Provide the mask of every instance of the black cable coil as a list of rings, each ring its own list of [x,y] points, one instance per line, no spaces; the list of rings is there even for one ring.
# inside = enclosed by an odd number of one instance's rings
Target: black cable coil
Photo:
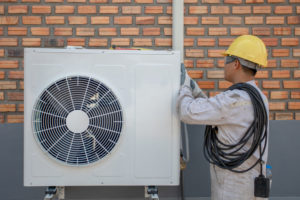
[[[241,139],[235,144],[225,144],[218,139],[217,134],[218,128],[208,125],[206,126],[204,142],[204,155],[206,159],[212,164],[216,165],[221,168],[229,170],[233,172],[239,173],[243,173],[248,171],[255,167],[260,162],[260,174],[262,174],[262,157],[266,149],[267,143],[268,121],[267,111],[263,100],[260,94],[257,89],[249,84],[245,83],[239,83],[231,86],[228,90],[232,90],[237,89],[245,91],[249,94],[254,110],[254,119],[252,123]],[[248,168],[243,170],[239,170],[235,169],[244,163],[255,151],[259,147],[260,157],[253,165]],[[252,140],[251,146],[248,150],[244,152],[238,151],[243,148],[243,147]],[[264,140],[265,142],[262,149],[261,145]]]

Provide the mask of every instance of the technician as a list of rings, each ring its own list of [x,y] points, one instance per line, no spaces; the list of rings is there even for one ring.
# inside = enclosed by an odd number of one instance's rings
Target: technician
[[[265,45],[258,37],[250,35],[244,35],[235,39],[224,54],[225,58],[224,77],[228,81],[234,84],[225,91],[213,97],[207,98],[195,82],[187,74],[183,65],[182,72],[182,83],[177,104],[180,118],[184,122],[188,124],[207,124],[205,134],[204,155],[210,163],[211,191],[211,200],[249,200],[266,199],[268,191],[268,186],[264,178],[268,153],[268,143],[269,117],[268,102],[266,97],[256,85],[254,78],[258,68],[267,65],[267,53]],[[260,180],[256,183],[255,179],[259,179],[260,176]]]

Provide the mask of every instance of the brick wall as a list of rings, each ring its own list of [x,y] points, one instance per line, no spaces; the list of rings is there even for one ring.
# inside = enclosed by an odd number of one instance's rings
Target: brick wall
[[[62,48],[68,45],[83,46],[87,48],[99,48],[106,49],[114,45],[121,47],[142,47],[154,49],[170,49],[172,42],[172,0],[0,0],[0,123],[16,123],[23,122],[23,91],[24,87],[23,76],[23,60],[25,47],[53,47]],[[300,0],[185,0],[185,41],[185,64],[190,75],[197,80],[200,87],[212,96],[228,87],[231,83],[225,82],[223,73],[224,61],[220,53],[224,51],[235,37],[244,34],[252,34],[260,36],[267,46],[269,55],[268,66],[257,73],[257,82],[269,99],[270,103],[270,118],[278,120],[300,120],[300,71],[299,67],[300,53],[299,39],[300,31]]]

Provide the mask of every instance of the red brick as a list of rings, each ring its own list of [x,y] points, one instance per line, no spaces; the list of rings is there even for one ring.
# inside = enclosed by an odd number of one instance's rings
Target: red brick
[[[300,70],[295,70],[294,73],[294,78],[300,78]]]
[[[67,0],[68,3],[82,3],[86,2],[86,0]]]
[[[163,12],[163,6],[145,6],[145,11],[144,9],[145,14],[162,14]]]
[[[107,0],[89,0],[90,3],[106,3],[109,1]],[[118,1],[123,1],[121,0],[117,0],[113,0],[113,3],[115,3],[115,1],[117,2]],[[127,0],[123,0],[124,1],[129,1]]]
[[[122,14],[141,14],[141,6],[123,6],[122,9]]]
[[[144,16],[140,17],[136,17],[136,24],[139,25],[153,24],[155,23],[155,19],[154,16]]]
[[[7,99],[10,101],[23,101],[24,99],[24,93],[22,92],[8,92],[7,95]]]
[[[145,46],[153,46],[152,41],[152,39],[150,38],[134,38],[133,41],[133,45],[136,46],[140,46],[138,47]]]
[[[164,35],[169,36],[173,35],[172,34],[172,28],[165,27],[164,30]]]
[[[158,46],[172,46],[172,39],[170,38],[156,38],[155,41],[155,45]]]
[[[89,46],[94,47],[105,47],[109,44],[108,43],[107,39],[90,38],[89,41]]]
[[[263,17],[259,16],[252,16],[248,17],[245,17],[245,24],[263,24]]]
[[[199,59],[201,60],[197,60],[196,66],[202,68],[210,68],[214,67],[214,60],[208,59]]]
[[[148,28],[143,28],[143,35],[149,36],[150,35],[154,35],[159,36],[160,34],[160,28],[158,27],[152,27]]]
[[[219,38],[219,46],[228,46],[233,42],[234,38]]]
[[[17,87],[16,86],[16,82],[14,81],[0,81],[0,87],[1,91],[3,89],[16,89]]]
[[[45,0],[46,3],[62,3],[65,1],[63,0]],[[29,1],[31,0],[27,0]]]
[[[289,49],[272,49],[272,56],[275,57],[285,57],[289,56]]]
[[[161,16],[163,17],[158,17],[158,24],[167,24],[165,25],[169,24],[172,24],[172,20],[171,16]]]
[[[273,70],[272,73],[272,78],[290,78],[290,71],[288,70]]]
[[[271,3],[282,3],[286,1],[284,0],[269,0],[266,2]]]
[[[207,14],[208,12],[208,7],[206,6],[190,6],[189,9],[189,13],[192,14]]]
[[[269,77],[269,72],[268,71],[264,71],[261,70],[257,71],[257,72],[255,76],[256,79],[268,79]]]
[[[209,35],[218,36],[223,35],[227,35],[227,28],[223,27],[219,27],[215,28],[210,27],[208,33],[209,31]]]
[[[113,28],[99,28],[99,29],[98,31],[100,36],[115,36],[117,35],[117,31],[116,28],[112,27]]]
[[[213,3],[211,4],[216,4],[220,3],[220,0],[202,0],[203,5],[205,3],[211,3],[209,4]]]
[[[172,6],[167,6],[167,10],[166,13],[172,15]],[[184,10],[184,12],[185,12],[185,11]]]
[[[217,66],[221,68],[224,68],[225,64],[224,58],[222,59],[217,61]]]
[[[242,23],[242,18],[240,17],[234,17],[230,16],[232,17],[223,17],[223,24],[227,24],[225,25],[229,24],[238,25]]]
[[[22,71],[10,71],[8,74],[8,78],[11,79],[24,79],[24,72]]]
[[[4,14],[4,5],[1,5],[0,8],[0,14]]]
[[[211,6],[211,14],[229,14],[230,12],[229,6]]]
[[[198,38],[197,44],[199,45],[197,46],[215,46],[215,39],[213,38]]]
[[[24,104],[18,104],[18,108],[17,111],[22,112],[24,112]]]
[[[210,49],[209,51],[208,49],[208,57],[223,57],[223,53],[226,51],[223,49],[219,49],[221,50],[217,49],[219,50]]]
[[[46,16],[46,24],[63,24],[65,23],[65,19],[64,16]]]
[[[272,8],[271,10],[271,6],[253,6],[253,13],[256,14],[271,14]]]
[[[186,4],[191,3],[189,4],[195,3],[199,2],[197,1],[199,0],[184,0],[185,5]]]
[[[28,11],[28,6],[26,5],[9,5],[8,8],[8,13],[11,14],[26,14]]]
[[[253,27],[252,30],[253,35],[266,36],[271,34],[271,29],[267,27]]]
[[[291,35],[291,27],[274,27],[274,35]]]
[[[296,27],[295,28],[295,32],[294,30],[295,34],[296,35],[300,35],[300,28]]]
[[[266,17],[266,24],[285,24],[285,21],[283,15],[282,17],[280,16],[268,16],[270,17]]]
[[[233,4],[241,4],[242,2],[242,0],[224,0],[224,3]]]
[[[16,38],[0,38],[0,46],[17,46],[18,44],[18,39]]]
[[[232,83],[227,81],[219,81],[218,85],[219,89],[226,89],[230,87],[231,85],[232,87]]]
[[[32,6],[32,14],[50,14],[51,12],[51,6]]]
[[[261,38],[265,45],[268,46],[277,46],[278,44],[278,39],[276,38],[271,38],[267,37],[269,38]]]
[[[277,63],[276,60],[268,60],[267,67],[268,68],[273,68],[277,67]]]
[[[95,14],[96,12],[96,6],[92,5],[94,6],[78,6],[78,13],[81,14]]]
[[[293,49],[293,56],[296,57],[300,57],[300,49]]]
[[[76,28],[76,35],[79,36],[94,36],[95,32],[94,28]]]
[[[281,66],[284,67],[299,67],[299,60],[297,59],[282,59],[281,62]]]
[[[233,6],[232,9],[232,14],[250,14],[251,12],[251,7],[249,6]]]
[[[291,89],[296,88],[300,88],[300,81],[283,81],[284,88],[289,88]]]
[[[184,38],[184,47],[190,47],[194,46],[194,38]]]
[[[186,49],[185,52],[186,50],[185,56],[189,58],[189,57],[193,57],[195,58],[200,57],[204,57],[204,50],[198,49]]]
[[[280,81],[263,81],[262,84],[263,88],[272,89],[279,89],[280,87]]]
[[[199,79],[203,78],[203,71],[195,70],[191,70],[187,71],[188,75],[193,79]]]
[[[292,6],[276,6],[274,12],[276,14],[292,14]]]
[[[111,45],[122,46],[129,46],[130,42],[130,39],[128,38],[112,38],[111,43]]]
[[[99,16],[93,17],[92,15],[91,20],[91,24],[107,24],[111,23],[109,21],[109,16]]]
[[[298,46],[299,44],[299,38],[281,38],[281,45],[284,46]]]
[[[132,27],[130,28],[121,28],[121,35],[139,35],[139,28]]]
[[[297,6],[296,10],[297,9],[296,13],[297,11],[297,14],[300,14],[300,6]]]
[[[0,60],[0,68],[3,69],[3,68],[7,69],[18,68],[18,64],[19,64],[18,60]]]
[[[215,82],[213,81],[197,81],[197,85],[198,84],[200,88],[205,89],[214,89],[215,87]]]
[[[235,27],[231,27],[230,32],[232,33],[230,34],[236,36],[239,35],[244,35],[249,34],[249,28],[245,28]]]
[[[55,28],[54,31],[54,35],[61,36],[68,36],[72,35],[72,28],[69,28],[65,27],[67,28]]]
[[[22,115],[7,115],[7,123],[23,123],[24,121],[24,116]]]
[[[271,99],[288,99],[288,91],[271,91]]]
[[[0,57],[4,57],[5,53],[4,49],[0,49]]]
[[[55,13],[60,14],[69,14],[74,13],[75,8],[73,7],[75,6],[70,6],[63,5],[59,6],[55,6]]]
[[[124,25],[128,24],[132,24],[132,17],[130,16],[116,16],[118,17],[114,17],[114,24],[124,24]]]
[[[220,23],[219,17],[202,17],[201,22],[203,24],[215,24],[215,25]]]
[[[300,113],[295,113],[295,120],[300,120]]]
[[[210,79],[223,79],[224,77],[224,71],[222,70],[215,70],[211,71],[207,71],[207,78]]]
[[[153,1],[153,0],[135,0],[135,3],[144,3],[142,4],[147,3],[149,4],[154,2]]]
[[[0,112],[15,112],[16,110],[16,105],[14,104],[0,104]]]
[[[0,92],[0,100],[4,100],[4,92]]]
[[[300,0],[289,0],[289,3],[300,3]]]
[[[68,18],[69,24],[87,24],[87,17],[83,16],[69,16]]]
[[[285,110],[286,104],[285,102],[269,102],[269,109],[270,111],[275,110]]]
[[[5,17],[0,17],[0,25],[14,25],[18,24],[18,18],[19,20],[18,16],[3,16]]]
[[[198,17],[184,17],[184,24],[187,25],[197,25],[199,20]]]
[[[47,47],[63,47],[65,46],[64,42],[65,44],[65,39],[63,38],[45,38],[44,41],[44,46]]]
[[[22,38],[22,46],[26,46],[30,47],[28,46],[36,47],[41,46],[41,38]]]
[[[293,113],[275,113],[275,120],[293,120]]]
[[[67,45],[70,46],[85,46],[85,39],[83,38],[68,38],[67,41]]]
[[[24,81],[19,81],[19,89],[25,90],[24,89]]]
[[[45,27],[32,27],[31,30],[31,35],[49,35],[50,32],[49,28]]]
[[[188,68],[194,68],[194,61],[193,60],[189,60],[185,59],[184,62],[185,67]]]
[[[25,24],[29,24],[27,25],[31,24],[33,25],[36,24],[41,24],[42,21],[40,20],[42,20],[40,16],[22,16],[22,23]]]
[[[192,27],[187,27],[186,30],[186,35],[190,35],[195,36],[204,35],[205,31],[205,30],[204,28]]]
[[[300,108],[300,102],[288,102],[288,109],[293,110],[299,110]]]
[[[300,91],[291,91],[291,98],[294,99],[300,99]]]

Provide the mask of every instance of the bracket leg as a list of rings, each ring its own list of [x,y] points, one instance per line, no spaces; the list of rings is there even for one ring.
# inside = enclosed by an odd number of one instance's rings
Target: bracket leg
[[[158,192],[158,188],[155,186],[145,186],[145,199],[154,200],[159,200]]]

